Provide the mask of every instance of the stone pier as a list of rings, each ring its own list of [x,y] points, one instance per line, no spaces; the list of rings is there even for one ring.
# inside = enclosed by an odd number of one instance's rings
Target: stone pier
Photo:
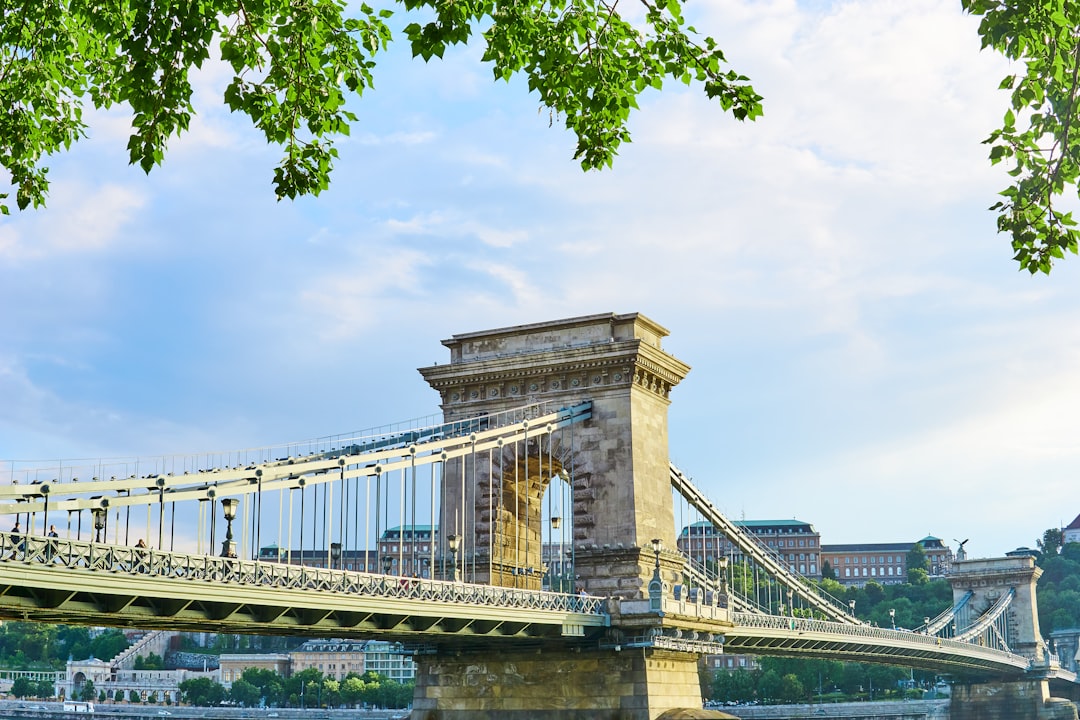
[[[416,690],[411,720],[502,720],[509,717],[533,720],[632,720],[657,717],[671,708],[701,708],[697,658],[686,654],[628,648],[620,651],[579,650],[515,652],[497,651],[480,654],[442,654],[436,657],[417,656]]]
[[[951,697],[949,720],[1077,720],[1077,707],[1068,700],[1050,697],[1047,681],[1037,679],[1011,682],[995,682],[976,684],[953,683]]]

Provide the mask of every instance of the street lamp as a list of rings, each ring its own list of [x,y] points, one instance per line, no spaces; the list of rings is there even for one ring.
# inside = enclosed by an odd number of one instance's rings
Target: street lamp
[[[237,508],[239,500],[235,498],[222,498],[221,503],[223,515],[227,523],[227,529],[226,536],[222,544],[221,557],[236,558],[235,544],[233,540],[232,523],[236,516]]]
[[[660,573],[660,552],[662,545],[661,539],[653,538],[651,543],[655,558],[655,563],[653,576],[649,583],[648,588],[650,604],[650,611],[662,616],[663,614],[663,582]]]
[[[91,509],[93,517],[93,523],[95,531],[95,542],[101,542],[101,533],[105,526],[105,522],[107,510],[102,507],[95,507]]]
[[[558,562],[552,562],[550,568],[554,573],[549,579],[549,585],[551,590],[559,592],[563,591],[562,581],[563,569],[563,554],[562,539],[560,534],[560,539],[558,547]],[[551,530],[552,531],[549,535],[549,542],[554,550],[554,541],[551,535],[561,527],[561,516],[555,515],[550,518]],[[549,556],[553,556],[555,552],[549,552]],[[557,578],[557,583],[551,582]]]
[[[452,534],[447,537],[449,549],[451,556],[451,574],[450,578],[451,582],[456,582],[457,576],[456,556],[460,546],[461,536],[457,534]]]
[[[895,632],[896,629],[895,616],[895,609],[890,608],[889,612],[892,628]]]
[[[385,575],[389,575],[392,567],[393,560],[390,555],[383,555],[381,562],[383,573]]]
[[[330,545],[331,569],[341,569],[342,549],[342,544],[339,542],[332,542]]]
[[[718,559],[718,563],[721,583],[720,590],[722,594],[726,596],[727,592],[727,580],[728,558],[726,555],[721,555]]]
[[[849,600],[849,606],[851,615],[854,617],[856,600]]]

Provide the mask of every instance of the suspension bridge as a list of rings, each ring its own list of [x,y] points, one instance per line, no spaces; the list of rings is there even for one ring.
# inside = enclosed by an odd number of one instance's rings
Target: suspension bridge
[[[0,514],[8,515],[13,530],[0,534],[0,617],[24,620],[242,633],[395,638],[412,648],[419,666],[413,717],[585,717],[654,718],[677,707],[700,707],[698,657],[733,652],[890,663],[948,673],[971,684],[1045,688],[1046,680],[1076,682],[1048,656],[1038,629],[1034,594],[1039,571],[1029,557],[957,562],[952,576],[954,603],[920,628],[903,632],[869,626],[721,512],[667,456],[667,411],[671,391],[690,369],[660,347],[666,330],[640,314],[598,315],[462,335],[446,340],[452,360],[419,371],[441,397],[442,416],[366,431],[242,451],[40,464],[7,462],[7,482],[0,484]],[[730,540],[736,556],[678,540],[703,521]],[[735,573],[763,578],[752,591],[736,592]],[[1045,702],[1029,712],[1018,717],[1046,717]]]

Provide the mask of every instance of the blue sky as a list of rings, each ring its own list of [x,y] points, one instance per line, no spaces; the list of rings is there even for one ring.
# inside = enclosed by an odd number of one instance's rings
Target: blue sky
[[[814,523],[826,543],[970,538],[969,553],[988,556],[1033,543],[1043,530],[1080,514],[1075,429],[1080,423],[1078,261],[1070,258],[1046,278],[1018,272],[987,208],[1008,179],[980,143],[1005,111],[1004,60],[978,49],[977,22],[946,1],[805,3],[714,0],[690,5],[692,23],[717,38],[735,69],[752,77],[767,106],[758,123],[738,124],[693,88],[646,95],[614,170],[584,174],[572,159],[573,137],[547,117],[521,82],[494,83],[474,46],[427,65],[410,59],[404,44],[383,58],[374,90],[354,105],[361,118],[343,143],[331,188],[318,198],[276,203],[270,182],[279,152],[217,102],[228,75],[215,63],[198,78],[198,119],[149,178],[126,164],[127,119],[122,112],[91,113],[91,138],[52,162],[50,207],[0,219],[0,457],[21,460],[190,452],[264,445],[354,430],[435,412],[437,400],[414,369],[447,358],[440,341],[456,333],[600,312],[642,312],[671,329],[665,347],[694,368],[672,395],[671,457],[734,518],[797,518]]]

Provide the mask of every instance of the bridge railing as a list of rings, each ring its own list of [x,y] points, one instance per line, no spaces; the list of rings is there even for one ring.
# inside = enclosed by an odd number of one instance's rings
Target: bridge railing
[[[540,610],[603,616],[607,611],[605,598],[417,578],[302,566],[224,557],[180,553],[102,543],[0,533],[0,563],[18,563],[53,568],[197,582],[211,582],[252,587],[298,590],[469,605]]]

